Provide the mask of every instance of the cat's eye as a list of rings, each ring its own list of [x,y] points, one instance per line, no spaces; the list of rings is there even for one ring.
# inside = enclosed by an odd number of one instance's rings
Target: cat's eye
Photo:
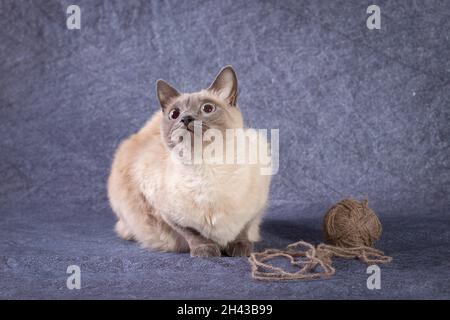
[[[203,112],[207,113],[211,113],[211,112],[215,111],[215,106],[209,103],[207,103],[203,105],[201,109],[202,109]]]
[[[172,109],[169,114],[169,118],[173,120],[177,119],[178,118],[180,114],[180,110],[177,108],[173,109]]]

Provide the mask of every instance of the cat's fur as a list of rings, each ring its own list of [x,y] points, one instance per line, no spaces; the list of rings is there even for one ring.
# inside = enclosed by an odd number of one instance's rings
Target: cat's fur
[[[244,256],[250,253],[253,242],[258,240],[261,217],[267,203],[271,175],[261,175],[258,165],[232,165],[184,164],[174,161],[169,154],[173,147],[169,136],[173,128],[182,127],[181,116],[175,120],[169,119],[168,114],[175,106],[180,109],[181,115],[189,114],[201,121],[209,128],[215,128],[223,131],[227,128],[243,128],[242,115],[236,103],[237,93],[237,79],[233,69],[229,65],[222,70],[208,89],[189,94],[182,94],[160,79],[157,84],[157,93],[162,108],[145,125],[140,131],[121,143],[115,155],[108,183],[108,194],[112,208],[118,219],[115,230],[122,239],[134,240],[146,247],[163,251],[190,252],[192,256],[220,256],[222,251],[232,256]],[[206,101],[211,102],[217,107],[213,115],[204,115],[199,107]]]

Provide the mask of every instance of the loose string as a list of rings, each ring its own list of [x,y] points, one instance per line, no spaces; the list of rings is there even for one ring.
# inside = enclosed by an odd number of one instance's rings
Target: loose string
[[[383,251],[367,246],[362,246],[346,248],[329,245],[323,243],[318,245],[317,248],[308,242],[298,241],[287,246],[286,250],[272,249],[267,249],[262,252],[252,252],[249,258],[251,266],[252,277],[259,280],[273,281],[280,280],[309,280],[325,278],[332,276],[336,271],[332,266],[332,257],[338,257],[348,259],[352,259],[357,258],[367,264],[387,263],[392,261],[392,257],[384,255]],[[299,268],[297,272],[289,272],[273,265],[268,263],[269,261],[280,257],[288,260],[292,266]]]

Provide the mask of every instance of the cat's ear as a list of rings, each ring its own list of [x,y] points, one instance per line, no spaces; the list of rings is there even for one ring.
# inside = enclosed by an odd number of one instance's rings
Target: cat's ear
[[[237,79],[235,72],[231,66],[226,66],[218,74],[213,82],[208,89],[208,90],[212,91],[216,94],[222,99],[227,101],[231,106],[235,106],[237,101],[238,86]]]
[[[180,95],[180,93],[165,81],[160,79],[156,82],[156,86],[157,96],[163,111],[166,109],[170,101]]]

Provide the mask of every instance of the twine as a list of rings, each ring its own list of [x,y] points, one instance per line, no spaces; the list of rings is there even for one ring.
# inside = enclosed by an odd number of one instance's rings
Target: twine
[[[350,199],[346,199],[332,207],[327,213],[324,220],[324,230],[327,240],[330,244],[321,243],[316,247],[306,241],[298,241],[287,246],[285,250],[273,249],[267,249],[262,252],[254,252],[250,254],[249,261],[251,265],[252,277],[259,280],[273,281],[278,280],[310,280],[330,277],[336,272],[331,263],[333,257],[352,259],[357,258],[368,265],[392,262],[392,257],[385,255],[383,251],[374,248],[365,244],[373,245],[373,242],[381,235],[381,224],[373,211],[368,208],[366,200],[361,203]],[[275,258],[286,258],[291,265],[299,269],[295,272],[288,272],[267,262]]]
[[[331,207],[326,214],[323,221],[323,230],[325,237],[327,243],[342,247],[373,246],[374,242],[381,236],[382,230],[381,223],[375,213],[368,206],[368,200],[366,199],[361,202],[351,199],[345,199]]]

